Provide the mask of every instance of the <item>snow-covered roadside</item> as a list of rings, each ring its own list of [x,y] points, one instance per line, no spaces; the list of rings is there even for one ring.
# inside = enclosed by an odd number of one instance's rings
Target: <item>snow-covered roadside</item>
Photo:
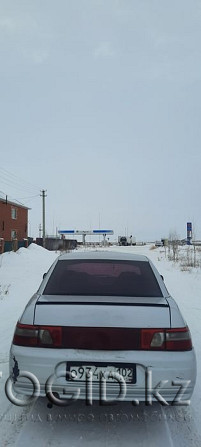
[[[0,335],[0,362],[8,357],[8,352],[14,328],[18,318],[23,310],[25,305],[32,295],[37,289],[42,280],[42,276],[60,253],[50,252],[34,244],[31,244],[28,249],[24,248],[20,248],[16,253],[12,252],[7,252],[0,256],[0,310],[1,314]]]
[[[166,260],[162,249],[150,250],[150,246],[138,247],[114,247],[109,249],[120,251],[130,251],[147,255],[154,262],[160,273],[164,276],[167,287],[178,303],[190,327],[197,355],[198,365],[198,379],[190,408],[164,408],[155,405],[151,408],[141,406],[137,408],[128,403],[115,406],[102,408],[96,404],[92,407],[87,407],[82,403],[77,403],[71,407],[48,409],[44,400],[38,400],[33,408],[21,408],[13,406],[7,399],[4,392],[4,384],[8,374],[8,352],[15,324],[26,303],[41,282],[43,273],[47,270],[58,254],[33,245],[26,249],[21,249],[16,253],[8,253],[0,256],[0,286],[4,293],[0,292],[0,371],[4,372],[0,383],[0,430],[1,446],[12,445],[21,446],[28,442],[30,446],[37,444],[42,445],[63,445],[76,446],[80,445],[113,446],[127,445],[156,446],[173,446],[185,447],[190,446],[197,447],[201,445],[201,429],[200,425],[201,407],[201,388],[199,382],[201,375],[201,349],[199,345],[201,334],[201,329],[199,323],[199,314],[201,310],[201,270],[192,272],[180,271],[179,267]]]
[[[201,327],[200,323],[201,313],[201,269],[192,268],[188,271],[182,271],[179,264],[168,260],[165,256],[165,252],[164,248],[158,248],[154,250],[150,250],[151,246],[147,245],[146,246],[136,247],[121,247],[121,250],[142,254],[149,257],[163,276],[168,290],[176,301],[190,329],[196,353],[197,361],[197,380],[195,389],[191,400],[191,404],[188,413],[187,420],[182,422],[182,415],[180,422],[177,427],[176,421],[168,424],[175,439],[174,444],[177,445],[193,445],[191,446],[201,445],[201,429],[200,425],[201,409],[201,385],[200,381],[201,377]],[[118,251],[120,247],[114,247],[113,249]],[[185,437],[183,437],[185,431],[186,433]]]
[[[16,437],[22,427],[24,419],[23,413],[27,414],[27,408],[23,409],[15,406],[7,400],[4,390],[4,385],[8,375],[8,365],[9,351],[15,326],[18,319],[24,308],[26,303],[37,289],[42,280],[42,276],[60,253],[50,252],[34,244],[27,249],[23,248],[19,249],[16,253],[12,252],[5,253],[0,256],[0,370],[2,377],[0,381],[0,445],[5,446],[10,444],[15,446]]]

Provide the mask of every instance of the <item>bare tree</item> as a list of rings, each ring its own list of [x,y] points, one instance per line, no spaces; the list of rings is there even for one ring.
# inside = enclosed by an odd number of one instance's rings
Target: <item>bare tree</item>
[[[169,236],[168,242],[169,250],[169,257],[175,261],[179,260],[178,259],[179,245],[179,237],[178,233],[174,230],[175,231],[170,231]],[[172,256],[171,253],[171,249],[172,251]]]

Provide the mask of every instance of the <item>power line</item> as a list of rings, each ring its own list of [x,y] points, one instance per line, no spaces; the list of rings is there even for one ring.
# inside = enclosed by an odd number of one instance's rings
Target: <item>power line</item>
[[[14,187],[18,189],[22,189],[24,190],[25,188],[29,191],[33,193],[37,190],[36,189],[32,187],[31,187],[25,183],[23,183],[14,179],[7,177],[4,173],[0,173],[1,182],[5,183],[7,185]]]
[[[32,200],[34,200],[39,197],[40,197],[39,193],[38,195],[31,197],[33,198],[29,198],[29,200],[24,201],[23,199],[23,203],[26,205],[28,205],[34,201]]]
[[[25,184],[24,185],[17,183],[14,181],[9,179],[5,179],[1,173],[0,182],[2,183],[8,187],[12,188],[16,190],[21,191],[25,189],[31,194],[32,192],[32,195],[35,191],[35,190],[29,187]]]
[[[21,195],[23,190],[24,193],[25,188],[29,195],[32,195],[38,191],[38,188],[30,183],[17,177],[16,175],[12,174],[0,167],[0,182],[11,190],[15,189],[15,191],[21,191]]]
[[[40,197],[40,194],[39,194],[32,196],[27,197],[26,195],[26,197],[22,197],[14,198],[2,191],[0,191],[0,194],[5,196],[5,200],[6,198],[7,197],[9,201],[12,201],[17,202],[22,205],[24,205],[18,200],[28,199],[32,199],[38,197]]]
[[[24,197],[19,197],[16,199],[14,200],[24,200],[33,198],[41,196],[39,195],[41,194],[36,194],[38,195],[35,195],[27,197],[28,196]]]
[[[3,176],[7,178],[7,180],[13,181],[11,182],[19,183],[24,185],[25,183],[28,187],[29,184],[29,188],[33,188],[38,190],[38,187],[36,185],[31,182],[26,180],[7,170],[1,167],[0,166],[1,175],[5,175]]]

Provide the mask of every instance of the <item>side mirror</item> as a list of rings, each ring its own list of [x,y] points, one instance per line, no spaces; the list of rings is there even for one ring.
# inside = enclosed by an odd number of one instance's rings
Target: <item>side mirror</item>
[[[48,273],[44,273],[43,276],[43,280],[47,274]]]
[[[160,275],[163,281],[164,281],[164,279],[163,275]]]

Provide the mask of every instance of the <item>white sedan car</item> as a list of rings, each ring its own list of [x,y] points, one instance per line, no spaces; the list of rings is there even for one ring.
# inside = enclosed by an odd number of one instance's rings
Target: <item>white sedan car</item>
[[[8,398],[12,401],[13,391],[29,396],[27,401],[38,396],[47,396],[52,403],[59,405],[65,405],[77,399],[85,399],[89,405],[95,400],[100,399],[104,404],[127,400],[138,406],[140,400],[150,404],[155,400],[163,404],[188,404],[194,388],[196,377],[196,360],[189,330],[174,299],[170,296],[165,286],[163,279],[149,259],[145,256],[109,251],[92,251],[86,252],[78,251],[59,256],[45,276],[38,290],[28,303],[16,326],[10,353],[10,375],[7,391]]]

